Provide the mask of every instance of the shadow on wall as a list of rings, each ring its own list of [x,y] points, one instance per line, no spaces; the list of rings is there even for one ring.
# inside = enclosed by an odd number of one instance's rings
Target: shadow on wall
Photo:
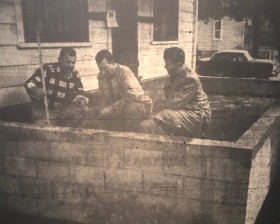
[[[88,223],[95,224],[122,224],[126,223],[149,224],[215,224],[211,216],[205,214],[193,216],[192,218],[177,214],[172,211],[166,207],[162,206],[155,205],[144,208],[143,205],[137,204],[131,201],[130,203],[126,201],[124,202],[118,201],[109,206],[104,204],[102,210],[96,211],[95,212],[89,211],[88,214]],[[25,214],[6,211],[0,215],[0,222],[7,224],[28,224],[32,223],[49,224],[84,224],[78,221],[78,222],[54,219],[42,217],[35,215],[31,215]]]

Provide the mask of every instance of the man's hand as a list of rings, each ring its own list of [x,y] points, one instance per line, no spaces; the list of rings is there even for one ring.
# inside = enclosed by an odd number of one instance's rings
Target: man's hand
[[[29,89],[31,97],[37,100],[42,100],[44,96],[44,94],[43,89],[36,86],[32,86],[34,87],[30,88],[30,91]]]
[[[98,114],[97,113],[97,117],[98,119],[106,117],[107,115],[112,113],[113,109],[111,106],[108,106],[100,110]]]
[[[78,95],[73,99],[73,103],[79,106],[84,106],[88,105],[89,101],[90,100],[86,97],[82,95]]]

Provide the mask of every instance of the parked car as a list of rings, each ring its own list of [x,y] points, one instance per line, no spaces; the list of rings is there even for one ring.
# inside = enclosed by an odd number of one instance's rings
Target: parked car
[[[242,78],[248,78],[267,79],[272,76],[272,72],[274,67],[274,61],[268,60],[254,59],[247,51],[243,50],[225,50],[214,53],[210,58],[208,58],[198,60],[197,65],[196,71],[199,75],[206,76],[231,77]]]

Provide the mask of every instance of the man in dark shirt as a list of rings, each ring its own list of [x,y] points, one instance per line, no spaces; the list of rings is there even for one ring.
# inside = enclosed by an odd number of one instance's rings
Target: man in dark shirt
[[[164,51],[165,68],[168,70],[169,78],[164,88],[165,100],[165,109],[156,114],[153,119],[145,121],[140,124],[140,131],[147,133],[170,134],[193,137],[202,137],[203,132],[210,122],[211,118],[211,111],[207,96],[202,89],[201,83],[197,74],[188,67],[185,63],[185,54],[183,50],[176,47],[168,48]]]
[[[62,108],[67,106],[73,103],[78,104],[85,102],[87,103],[88,99],[83,96],[83,86],[78,72],[74,70],[75,65],[76,61],[76,51],[72,48],[67,47],[61,49],[59,57],[57,63],[52,63],[44,64],[43,66],[48,104],[50,112],[50,117],[52,121]],[[27,80],[25,85],[30,96],[37,108],[34,111],[34,119],[39,120],[43,119],[43,110],[39,107],[43,108],[44,106],[43,102],[44,94],[43,90],[42,77],[40,68],[38,68],[32,76]]]

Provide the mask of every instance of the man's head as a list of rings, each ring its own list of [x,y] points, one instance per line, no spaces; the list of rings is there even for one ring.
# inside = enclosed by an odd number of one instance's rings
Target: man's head
[[[74,49],[69,47],[66,47],[61,49],[60,54],[58,60],[60,67],[61,70],[67,72],[72,72],[74,69],[76,61],[76,51]]]
[[[177,47],[173,47],[165,49],[164,54],[165,66],[166,70],[167,68],[168,74],[172,76],[177,74],[180,69],[181,69],[185,62],[185,54],[183,50]]]
[[[102,50],[98,52],[95,58],[97,64],[101,74],[104,75],[111,75],[113,74],[115,69],[115,65],[113,57],[111,53],[107,50]]]

